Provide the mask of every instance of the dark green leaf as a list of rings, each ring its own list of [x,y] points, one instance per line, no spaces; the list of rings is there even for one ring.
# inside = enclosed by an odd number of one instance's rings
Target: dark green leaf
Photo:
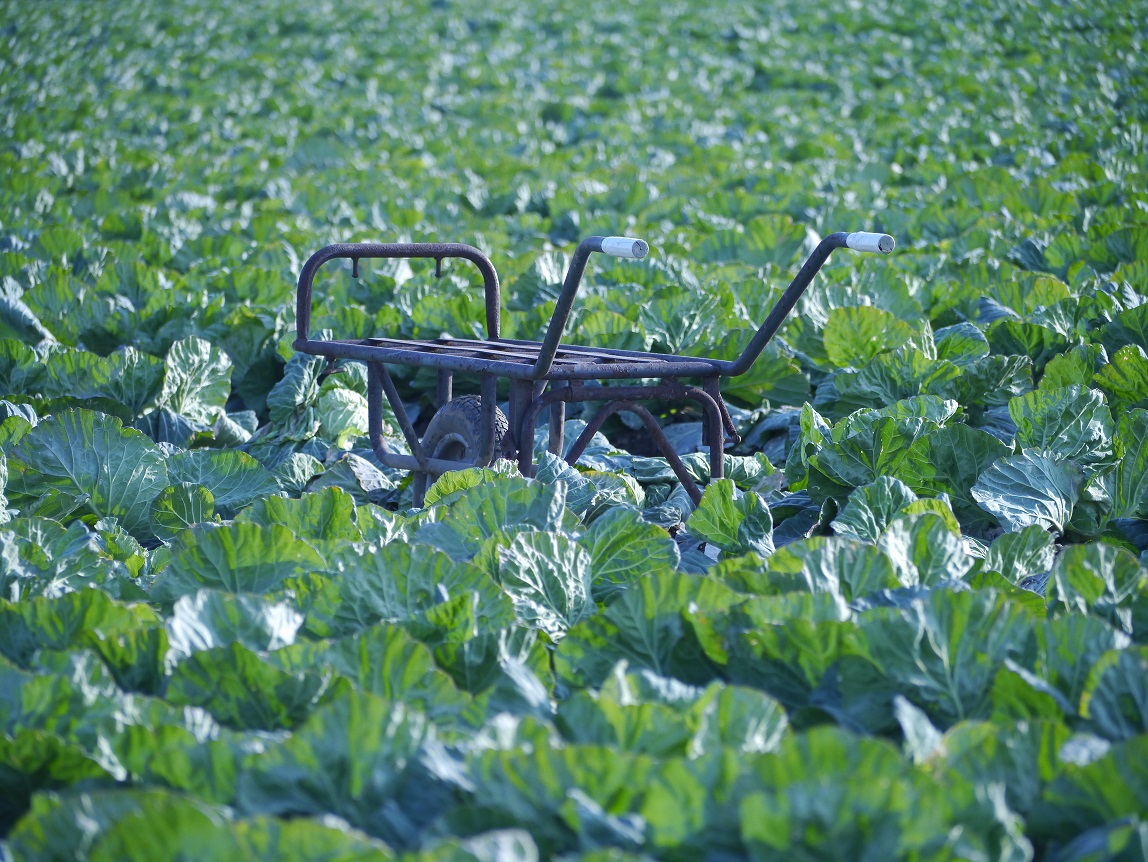
[[[166,489],[152,501],[150,509],[150,525],[156,536],[169,544],[181,531],[201,523],[211,522],[214,518],[214,498],[209,490],[201,485],[188,482],[182,482]]]
[[[830,361],[839,368],[861,368],[878,354],[901,346],[910,340],[915,334],[910,326],[887,311],[871,306],[848,307],[831,310],[824,332],[824,346]]]
[[[1050,454],[1034,450],[1023,450],[1019,455],[1000,459],[982,473],[971,490],[971,495],[983,509],[993,515],[1006,530],[1015,532],[1034,525],[1063,532],[1071,517],[1079,496],[1081,478],[1072,465],[1058,460]]]
[[[367,832],[398,846],[412,845],[423,826],[433,820],[448,802],[448,791],[420,766],[419,753],[434,731],[423,715],[402,704],[362,692],[346,692],[318,709],[286,740],[272,747],[249,766],[239,780],[238,805],[245,812],[295,816],[333,813]]]
[[[648,669],[661,676],[677,676],[680,680],[709,677],[701,656],[686,649],[686,630],[680,610],[692,601],[703,610],[720,610],[736,602],[737,594],[717,582],[686,575],[651,573],[625,592],[602,612],[569,629],[553,657],[558,677],[577,687],[596,687],[607,677],[618,660],[625,659],[634,667]]]
[[[470,559],[484,541],[500,531],[516,527],[528,527],[536,530],[553,531],[561,530],[568,522],[565,507],[565,489],[557,485],[548,485],[517,477],[505,477],[475,487],[458,499],[441,501],[439,505],[445,509],[440,520],[426,525],[417,534],[417,540],[432,543],[458,559]]]
[[[238,643],[250,650],[260,652],[279,649],[292,643],[303,621],[303,616],[288,605],[248,595],[234,595],[213,590],[201,590],[178,599],[166,624],[172,659],[176,662],[197,652]]]
[[[541,629],[555,641],[560,640],[569,628],[594,612],[591,594],[591,557],[575,541],[552,533],[525,531],[518,534],[507,547],[498,547],[498,575],[504,589],[513,601],[519,621],[525,625]]]
[[[165,698],[173,704],[203,707],[224,725],[240,729],[274,730],[294,727],[303,721],[312,710],[325,687],[325,680],[317,673],[280,671],[237,642],[196,652],[176,665],[168,682]]]
[[[1117,407],[1130,408],[1141,408],[1148,407],[1148,355],[1140,345],[1128,345],[1117,351],[1111,358],[1110,362],[1101,367],[1090,381],[1103,390]]]
[[[591,590],[596,601],[606,600],[648,573],[663,568],[672,569],[677,567],[680,557],[677,545],[662,529],[643,521],[639,513],[631,509],[615,508],[597,518],[579,542],[589,551],[592,577]]]
[[[772,519],[768,506],[760,496],[752,492],[739,492],[731,479],[722,479],[707,485],[697,509],[689,517],[686,528],[694,536],[730,554],[736,555],[751,552],[766,556],[773,551],[772,532]]]
[[[236,511],[258,498],[281,493],[277,481],[260,463],[246,453],[237,451],[195,450],[171,455],[167,462],[170,479],[174,482],[198,484],[211,492],[217,510],[223,518],[233,517]]]
[[[1080,712],[1098,734],[1114,741],[1121,741],[1148,733],[1148,647],[1130,647],[1122,650],[1114,650],[1103,654],[1092,668],[1080,702]]]
[[[1032,525],[1018,532],[1002,534],[994,541],[985,556],[984,569],[1001,573],[1010,583],[1018,584],[1027,578],[1041,575],[1051,570],[1055,557],[1055,548],[1052,536],[1040,525]]]
[[[12,736],[0,736],[0,830],[6,835],[18,818],[27,810],[33,793],[59,789],[79,790],[101,784],[111,784],[114,779],[101,765],[78,746],[67,742],[54,735],[35,730],[23,730]]]
[[[944,581],[961,579],[974,565],[974,559],[966,554],[959,534],[952,531],[940,515],[929,513],[903,516],[893,521],[878,542],[878,546],[887,554],[901,583],[906,586],[933,586]]]
[[[1129,606],[1132,600],[1143,592],[1148,584],[1148,574],[1128,551],[1105,543],[1095,542],[1087,545],[1074,545],[1065,548],[1057,559],[1047,585],[1048,596],[1071,611],[1081,613],[1096,613],[1126,631],[1131,630],[1131,618]]]
[[[168,484],[167,471],[162,454],[139,432],[123,428],[120,420],[83,410],[65,412],[40,423],[8,452],[10,493],[17,504],[26,504],[45,494],[53,492],[76,495],[83,498],[83,509],[99,518],[114,517],[138,539],[150,536],[149,509],[151,502]]]
[[[1067,349],[1068,343],[1064,337],[1048,328],[1037,324],[1005,319],[991,323],[985,333],[991,349],[994,354],[1007,356],[1012,355],[1028,356],[1033,362],[1034,370],[1038,375],[1042,373],[1049,360]]]
[[[1071,386],[1063,389],[1033,392],[1009,401],[1009,413],[1017,427],[1016,438],[1018,446],[1050,452],[1056,457],[1072,461],[1083,466],[1098,468],[1112,461],[1114,429],[1112,418],[1103,397],[1098,391],[1079,386]]]
[[[991,465],[1008,453],[1007,447],[990,434],[959,423],[930,431],[913,443],[897,473],[915,492],[929,496],[947,494],[952,498],[954,510],[962,522],[971,526],[990,523],[970,491],[981,474]]]
[[[324,562],[317,552],[286,528],[278,525],[266,527],[248,523],[237,523],[227,526],[199,525],[179,534],[173,543],[170,562],[157,578],[154,588],[156,597],[168,602],[202,587],[216,588],[235,593],[266,593],[279,588],[286,578],[324,569]]]
[[[203,339],[193,336],[174,342],[165,359],[166,372],[159,402],[174,412],[195,422],[210,423],[222,412],[231,390],[231,362],[223,352]]]
[[[1115,485],[1112,503],[1112,518],[1143,518],[1148,516],[1148,410],[1135,409],[1120,416],[1117,433],[1117,451],[1121,456],[1115,475]]]
[[[851,537],[861,541],[876,542],[889,524],[905,506],[917,500],[917,496],[903,482],[891,477],[881,477],[876,482],[856,488],[849,497],[848,503],[832,524],[835,534]]]
[[[857,622],[865,644],[865,653],[916,704],[924,709],[933,721],[943,727],[967,718],[987,717],[991,709],[990,695],[994,676],[1006,659],[1024,655],[1031,636],[1031,623],[1025,613],[991,591],[953,592],[935,591],[903,608],[881,608],[865,612]]]

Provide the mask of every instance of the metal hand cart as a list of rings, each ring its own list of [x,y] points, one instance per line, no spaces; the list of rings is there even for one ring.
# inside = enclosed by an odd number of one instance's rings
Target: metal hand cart
[[[548,328],[541,342],[500,338],[500,284],[494,266],[484,254],[470,245],[450,243],[349,243],[328,245],[309,257],[298,279],[296,351],[312,355],[363,361],[368,365],[369,434],[372,447],[382,465],[415,472],[415,505],[421,505],[430,478],[451,470],[487,466],[497,457],[516,459],[522,475],[532,475],[535,428],[544,409],[549,411],[549,451],[561,457],[566,403],[587,401],[604,402],[566,454],[566,462],[574,465],[608,417],[623,410],[637,415],[695,504],[702,494],[653,415],[638,402],[649,399],[697,402],[703,411],[703,445],[708,445],[711,477],[722,478],[725,443],[741,441],[719,391],[719,378],[742,375],[751,367],[834,249],[845,248],[866,252],[890,253],[896,244],[890,235],[866,232],[836,233],[826,236],[812,252],[742,354],[733,361],[563,344],[561,339],[591,253],[631,259],[645,258],[649,247],[644,241],[625,237],[588,237],[576,248]],[[487,339],[481,340],[445,337],[423,340],[382,338],[314,340],[309,337],[313,279],[321,266],[332,259],[350,259],[356,277],[360,260],[375,258],[434,259],[439,275],[443,259],[463,259],[475,264],[484,281]],[[386,365],[391,364],[438,369],[436,411],[420,440]],[[412,453],[407,456],[389,449],[382,436],[384,394]],[[454,374],[478,375],[480,395],[451,399]],[[510,380],[508,417],[497,407],[496,384],[499,377]]]

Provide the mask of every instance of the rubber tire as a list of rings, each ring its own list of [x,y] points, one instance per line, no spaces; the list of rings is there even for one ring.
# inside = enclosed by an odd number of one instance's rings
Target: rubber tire
[[[465,395],[450,401],[436,412],[426,429],[421,442],[429,457],[460,461],[473,461],[477,454],[481,436],[482,422],[482,406],[481,397],[476,395]],[[509,423],[504,413],[496,406],[494,416],[494,458],[505,457],[509,451]],[[431,481],[431,474],[417,472],[412,483],[415,505],[421,506]]]

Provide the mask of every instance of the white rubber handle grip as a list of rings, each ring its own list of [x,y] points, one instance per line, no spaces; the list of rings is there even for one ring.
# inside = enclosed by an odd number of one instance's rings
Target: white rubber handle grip
[[[895,246],[895,241],[893,237],[887,234],[864,232],[854,232],[848,234],[846,242],[850,249],[864,252],[885,253],[891,252]]]
[[[605,237],[602,242],[602,252],[611,256],[630,259],[642,259],[648,254],[649,248],[648,244],[643,240],[626,237]]]

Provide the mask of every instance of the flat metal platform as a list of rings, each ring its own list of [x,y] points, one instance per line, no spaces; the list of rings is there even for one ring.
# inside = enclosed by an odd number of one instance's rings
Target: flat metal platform
[[[548,372],[540,377],[535,374],[542,342],[498,338],[486,340],[453,338],[448,336],[429,340],[378,338],[354,340],[309,340],[295,343],[296,350],[311,354],[415,366],[428,366],[457,372],[490,373],[517,379],[565,380],[594,379],[706,377],[728,373],[729,362],[713,359],[569,345],[560,345]]]

